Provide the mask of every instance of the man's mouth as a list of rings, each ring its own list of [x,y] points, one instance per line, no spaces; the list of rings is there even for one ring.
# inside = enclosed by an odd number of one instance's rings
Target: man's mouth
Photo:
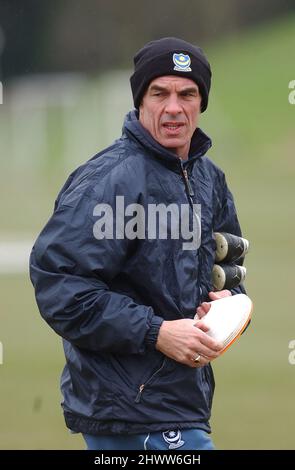
[[[163,125],[164,129],[170,133],[177,133],[184,125],[183,123],[175,122],[167,122],[163,123]]]

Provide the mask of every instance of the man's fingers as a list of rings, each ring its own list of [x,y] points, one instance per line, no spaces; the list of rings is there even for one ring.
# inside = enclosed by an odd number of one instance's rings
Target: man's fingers
[[[218,357],[220,351],[222,350],[223,346],[217,342],[206,333],[209,329],[203,320],[181,319],[182,320],[163,321],[159,331],[156,348],[164,354],[174,360],[181,363],[195,367],[199,365],[205,365],[209,361]],[[199,361],[195,362],[195,360],[199,355],[204,358]]]
[[[205,333],[210,329],[202,320],[198,320],[195,325],[201,332],[199,335],[199,340],[201,344],[205,346],[207,352],[211,350],[213,351],[220,352],[223,348],[223,343],[215,341],[215,340]],[[210,354],[206,354],[204,350],[204,354],[209,356],[210,358]]]
[[[219,356],[219,352],[213,350],[200,343],[200,344],[198,347],[198,353],[207,361],[213,360]]]
[[[196,327],[205,332],[207,332],[210,328],[204,323],[203,323],[201,319],[196,321],[195,326]]]
[[[211,303],[209,302],[202,302],[198,307],[196,311],[197,314],[195,318],[197,319],[201,319],[202,317],[208,313],[211,307]],[[232,295],[230,291],[226,289],[225,290],[214,292],[213,291],[209,292],[209,297],[212,301],[227,297]]]
[[[212,301],[217,300],[222,298],[227,297],[232,295],[230,291],[226,289],[224,290],[214,292],[212,291],[208,293],[209,297]]]
[[[208,302],[203,302],[197,309],[197,313],[200,319],[201,318],[207,314],[211,307],[211,304]]]
[[[193,361],[195,360],[190,360],[188,364],[190,367],[197,368],[202,367],[208,364],[210,361],[209,359],[201,355],[201,356],[198,362]]]

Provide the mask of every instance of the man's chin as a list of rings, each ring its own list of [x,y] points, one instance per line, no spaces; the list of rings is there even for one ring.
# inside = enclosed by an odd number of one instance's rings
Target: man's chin
[[[179,147],[183,147],[184,145],[184,143],[178,138],[172,137],[166,138],[168,137],[161,139],[161,141],[159,141],[160,144],[166,148],[171,150]]]

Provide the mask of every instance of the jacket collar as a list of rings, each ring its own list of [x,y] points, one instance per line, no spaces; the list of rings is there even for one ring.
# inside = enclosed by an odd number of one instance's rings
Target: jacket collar
[[[142,125],[138,119],[138,112],[135,109],[126,115],[123,128],[123,133],[127,134],[131,139],[136,141],[141,145],[150,151],[166,165],[172,168],[179,168],[179,159],[174,153],[157,142],[152,136]],[[212,145],[212,140],[198,127],[192,137],[188,160],[183,163],[184,166],[189,166],[195,162],[196,160],[204,155]]]

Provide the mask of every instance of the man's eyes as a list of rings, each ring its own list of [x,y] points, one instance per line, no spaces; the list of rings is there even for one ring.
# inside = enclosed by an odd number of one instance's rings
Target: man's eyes
[[[188,98],[192,97],[196,97],[197,95],[197,93],[195,92],[182,92],[178,95],[181,97]],[[168,93],[161,91],[156,91],[152,93],[152,96],[157,97],[161,97],[168,96]]]
[[[152,93],[152,96],[164,96],[165,94],[165,92],[160,91],[156,91]]]
[[[181,96],[186,97],[196,97],[197,95],[197,93],[195,92],[183,92],[182,91]]]

